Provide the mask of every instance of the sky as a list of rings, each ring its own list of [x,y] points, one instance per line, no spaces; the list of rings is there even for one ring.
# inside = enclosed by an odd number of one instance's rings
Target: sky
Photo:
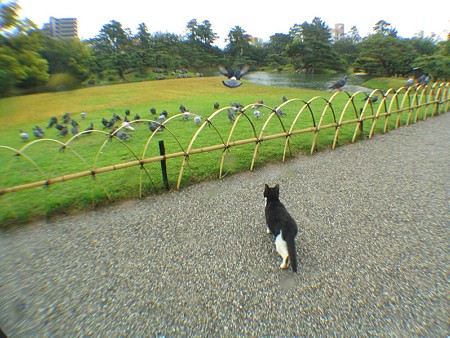
[[[314,17],[318,17],[332,29],[336,23],[343,23],[346,33],[353,26],[357,26],[360,36],[365,36],[373,32],[373,26],[380,20],[385,20],[398,31],[398,36],[410,38],[423,30],[425,38],[433,32],[445,40],[450,28],[450,1],[438,0],[428,3],[417,3],[421,6],[415,6],[414,2],[401,0],[394,1],[334,0],[307,1],[297,0],[278,1],[234,0],[221,1],[207,0],[58,0],[17,0],[22,9],[19,13],[20,18],[28,18],[40,27],[52,16],[56,18],[77,18],[79,38],[84,39],[94,38],[104,25],[113,20],[120,22],[123,28],[129,28],[135,34],[139,23],[145,23],[150,33],[161,32],[185,35],[187,23],[193,18],[199,23],[207,19],[211,24],[211,29],[221,37],[214,44],[220,47],[226,46],[224,40],[232,27],[239,26],[249,35],[269,41],[270,36],[279,33],[288,34],[290,29],[294,24],[311,23]]]

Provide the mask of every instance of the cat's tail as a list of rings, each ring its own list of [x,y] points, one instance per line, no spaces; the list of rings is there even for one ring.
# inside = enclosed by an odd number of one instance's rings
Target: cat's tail
[[[297,258],[296,253],[295,240],[294,236],[287,236],[286,241],[287,243],[287,247],[289,256],[290,264],[292,268],[293,272],[297,272]]]

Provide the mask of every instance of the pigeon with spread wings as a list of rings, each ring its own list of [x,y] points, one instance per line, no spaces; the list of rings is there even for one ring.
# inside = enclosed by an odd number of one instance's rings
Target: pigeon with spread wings
[[[223,75],[227,77],[227,80],[222,81],[222,82],[226,87],[230,88],[234,88],[238,87],[242,85],[242,82],[238,81],[249,71],[249,66],[244,66],[238,67],[234,69],[228,66],[224,67],[220,66],[219,70]]]

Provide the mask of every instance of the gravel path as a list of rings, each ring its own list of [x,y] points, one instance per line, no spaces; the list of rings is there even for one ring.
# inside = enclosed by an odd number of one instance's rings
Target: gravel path
[[[301,156],[284,164],[270,165],[260,169],[143,200],[134,200],[96,211],[33,224],[0,232],[0,325],[10,337],[161,336],[410,336],[443,337],[448,335],[449,279],[450,114],[445,114],[367,140],[311,156]],[[301,231],[296,241],[300,261],[298,274],[278,269],[280,261],[271,238],[265,232],[263,184],[280,184],[282,200],[298,223]]]

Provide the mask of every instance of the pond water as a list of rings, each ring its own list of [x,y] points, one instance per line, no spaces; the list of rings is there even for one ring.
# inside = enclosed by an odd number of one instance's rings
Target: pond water
[[[265,72],[260,71],[256,72],[250,72],[243,78],[252,83],[269,86],[290,87],[306,88],[310,89],[325,90],[329,90],[328,88],[333,84],[344,77],[347,74],[313,74],[291,73]],[[370,79],[368,76],[362,75],[350,75],[346,85],[343,89],[349,92],[364,91],[369,92],[372,90],[362,86],[362,83]]]

